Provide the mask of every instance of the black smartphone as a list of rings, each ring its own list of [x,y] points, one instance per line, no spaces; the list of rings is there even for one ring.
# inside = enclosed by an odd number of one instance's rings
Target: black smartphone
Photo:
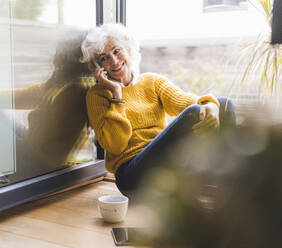
[[[126,246],[130,245],[139,246],[148,246],[151,244],[148,230],[147,228],[127,227],[122,227],[118,228],[112,228],[112,235],[116,246]]]
[[[95,67],[100,67],[100,66],[96,60],[94,59],[93,58],[92,63]]]
[[[98,67],[102,67],[101,66],[94,58],[92,61],[92,66],[93,64],[94,68]],[[107,79],[108,77],[107,76],[107,72],[105,76]]]

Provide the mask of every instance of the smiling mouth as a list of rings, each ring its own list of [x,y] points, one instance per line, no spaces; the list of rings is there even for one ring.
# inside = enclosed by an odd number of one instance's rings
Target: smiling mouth
[[[119,72],[122,68],[124,65],[124,63],[122,63],[118,68],[114,69],[111,70],[114,72]]]

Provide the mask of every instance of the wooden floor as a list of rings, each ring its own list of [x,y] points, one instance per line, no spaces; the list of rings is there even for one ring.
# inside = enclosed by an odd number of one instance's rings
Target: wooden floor
[[[142,216],[138,216],[138,206],[130,206],[125,221],[119,224],[106,224],[102,219],[97,209],[97,200],[99,196],[107,194],[120,194],[113,182],[106,181],[102,181],[97,183],[92,184],[70,191],[47,197],[0,213],[0,248],[89,248],[105,248],[115,247],[110,231],[112,227],[123,226],[145,226],[142,222]]]

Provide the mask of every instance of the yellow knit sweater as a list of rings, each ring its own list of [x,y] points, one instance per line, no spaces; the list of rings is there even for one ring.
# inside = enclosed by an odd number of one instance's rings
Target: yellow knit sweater
[[[212,101],[219,105],[217,99],[211,96],[204,96],[199,98],[195,95],[190,93],[186,93],[171,83],[165,78],[159,75],[151,73],[147,73],[139,76],[136,84],[122,88],[122,94],[125,104],[119,103],[109,103],[112,97],[112,93],[102,85],[97,84],[88,91],[86,98],[88,116],[97,138],[102,147],[106,150],[106,167],[108,171],[115,173],[119,166],[124,163],[133,158],[147,146],[166,126],[165,113],[172,116],[176,116],[189,105],[202,102],[207,100]]]

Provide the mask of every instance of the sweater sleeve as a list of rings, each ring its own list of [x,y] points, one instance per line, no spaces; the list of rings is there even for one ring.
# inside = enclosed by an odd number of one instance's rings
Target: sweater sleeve
[[[177,115],[187,107],[193,104],[197,103],[197,99],[198,97],[192,93],[187,93],[182,90],[178,87],[170,82],[166,78],[158,76],[155,76],[155,81],[154,79],[155,86],[155,90],[165,110],[165,111],[168,115],[175,116]]]
[[[203,105],[209,102],[213,102],[214,103],[219,107],[221,106],[220,105],[217,99],[217,98],[210,94],[209,95],[197,96],[195,94],[191,93],[187,93],[182,90],[178,87],[170,82],[169,81],[169,80],[163,77],[158,76],[154,76],[156,77],[155,82],[155,88],[156,92],[159,97],[160,100],[163,105],[165,110],[169,115],[174,116],[178,115],[179,113],[192,104],[198,104]]]
[[[16,109],[31,109],[35,108],[38,104],[41,98],[43,92],[44,84],[45,83],[36,83],[26,88],[19,88],[11,90],[9,89],[0,90],[0,108],[2,109],[11,108],[11,107],[8,103],[9,103],[12,96],[14,97],[14,105]]]
[[[132,129],[130,121],[127,118],[125,110],[125,104],[117,103],[110,103],[110,99],[112,98],[112,94],[110,91],[100,87],[97,85],[99,87],[92,87],[88,92],[86,98],[87,107],[88,115],[90,123],[94,130],[96,136],[101,146],[108,152],[116,155],[121,153],[127,146],[132,134]]]
[[[198,104],[203,105],[204,105],[209,102],[212,102],[216,104],[218,108],[220,107],[220,103],[219,102],[217,99],[217,98],[210,94],[206,95],[205,95],[198,97],[197,102]]]

